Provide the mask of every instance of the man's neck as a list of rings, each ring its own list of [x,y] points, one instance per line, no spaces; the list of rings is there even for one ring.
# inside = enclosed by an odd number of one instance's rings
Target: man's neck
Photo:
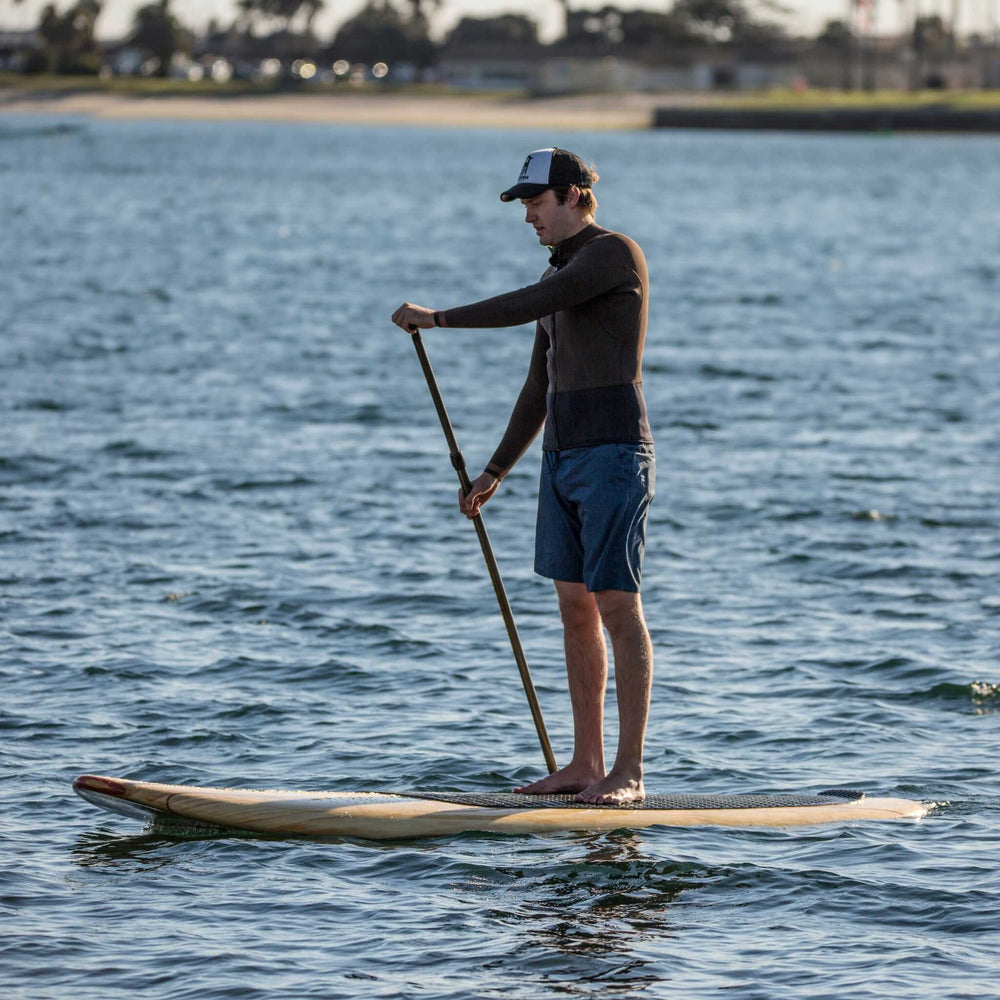
[[[567,242],[594,223],[594,217],[591,213],[581,217],[578,224],[565,236],[558,243],[550,245],[550,249],[555,249]]]

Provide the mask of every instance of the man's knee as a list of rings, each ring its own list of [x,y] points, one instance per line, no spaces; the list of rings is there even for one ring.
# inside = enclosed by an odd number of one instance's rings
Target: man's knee
[[[645,624],[640,596],[636,593],[617,590],[604,590],[593,594],[604,625],[612,637],[638,631],[645,631]]]
[[[564,628],[570,631],[579,631],[599,627],[600,618],[597,604],[593,594],[587,591],[584,584],[560,582],[556,583],[560,614]]]

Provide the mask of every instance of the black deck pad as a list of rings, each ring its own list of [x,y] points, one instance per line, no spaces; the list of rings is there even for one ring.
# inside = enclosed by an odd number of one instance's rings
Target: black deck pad
[[[681,794],[649,795],[639,804],[611,805],[595,805],[577,802],[572,794],[557,794],[545,796],[510,793],[456,793],[418,792],[396,793],[402,796],[470,806],[500,809],[567,808],[635,809],[644,810],[711,810],[734,809],[789,808],[828,805],[859,800],[864,797],[864,792],[842,789],[831,789],[815,795],[801,794],[739,794],[717,795]]]

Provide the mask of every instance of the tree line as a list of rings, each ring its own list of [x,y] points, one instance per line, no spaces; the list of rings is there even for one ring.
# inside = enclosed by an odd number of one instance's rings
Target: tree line
[[[190,53],[199,45],[231,41],[262,58],[288,48],[277,43],[294,38],[302,55],[361,61],[407,62],[423,69],[433,64],[444,46],[475,47],[524,52],[540,46],[537,23],[524,15],[508,14],[487,18],[463,17],[442,42],[435,42],[429,35],[429,14],[444,6],[444,0],[369,0],[359,12],[340,25],[334,37],[323,43],[312,30],[316,16],[326,5],[324,0],[239,0],[234,21],[225,26],[213,21],[202,40],[174,14],[170,0],[156,0],[136,8],[126,42],[154,65],[158,74],[167,76],[175,53]],[[630,54],[655,60],[658,54],[697,45],[778,47],[789,39],[779,19],[789,10],[776,0],[675,0],[662,10],[626,10],[610,4],[589,10],[570,10],[569,0],[546,0],[562,8],[565,32],[552,45],[583,55]],[[103,7],[100,0],[78,0],[61,13],[51,2],[43,9],[36,33],[40,44],[23,63],[24,71],[70,74],[99,73],[104,57],[95,29]],[[912,40],[914,49],[924,50],[956,43],[940,16],[916,17]],[[828,22],[815,41],[821,46],[848,51],[857,41],[850,25],[841,19]]]

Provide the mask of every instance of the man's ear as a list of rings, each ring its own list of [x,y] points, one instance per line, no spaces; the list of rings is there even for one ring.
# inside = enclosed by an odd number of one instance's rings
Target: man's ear
[[[574,208],[578,205],[580,199],[581,193],[580,189],[576,185],[572,185],[567,192],[566,200],[565,203],[567,207]]]

